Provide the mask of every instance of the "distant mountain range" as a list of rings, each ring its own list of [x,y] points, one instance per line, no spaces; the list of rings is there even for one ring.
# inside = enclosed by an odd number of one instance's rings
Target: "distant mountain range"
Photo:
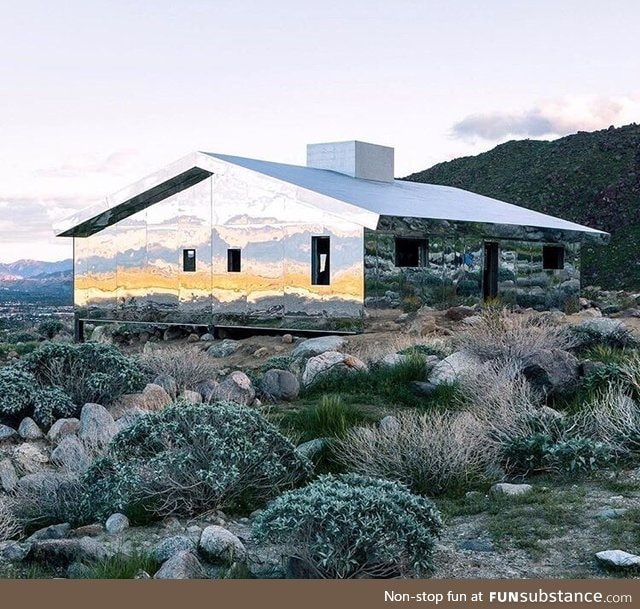
[[[581,132],[552,141],[524,140],[507,142],[485,153],[439,164],[404,178],[412,181],[455,186],[612,233],[610,245],[602,247],[584,247],[582,261],[583,285],[598,285],[606,289],[640,289],[640,125],[630,125],[593,132]]]
[[[73,270],[73,263],[71,259],[53,262],[30,260],[21,260],[11,263],[0,263],[0,301],[45,301],[50,304],[71,304],[72,300]]]

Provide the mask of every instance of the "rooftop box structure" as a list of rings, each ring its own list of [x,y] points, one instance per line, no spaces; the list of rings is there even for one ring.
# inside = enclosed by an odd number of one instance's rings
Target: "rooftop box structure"
[[[564,307],[576,301],[580,288],[579,245],[585,241],[605,243],[607,233],[457,188],[393,180],[393,149],[360,142],[309,145],[307,167],[197,151],[56,225],[56,234],[74,239],[74,303],[78,326],[88,320],[137,322],[355,332],[363,329],[365,314],[391,308],[410,310],[425,304],[439,307],[480,302],[488,297],[535,308]]]

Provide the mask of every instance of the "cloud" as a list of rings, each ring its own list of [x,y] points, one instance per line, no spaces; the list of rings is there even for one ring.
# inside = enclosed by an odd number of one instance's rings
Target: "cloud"
[[[132,149],[123,149],[111,153],[106,156],[90,155],[79,157],[70,158],[57,165],[42,168],[37,171],[38,175],[43,177],[66,178],[72,178],[83,177],[89,174],[104,174],[119,175],[126,171],[137,158],[137,152]]]
[[[533,137],[565,135],[579,131],[591,131],[608,127],[613,124],[620,125],[640,120],[640,96],[636,97],[606,98],[577,98],[558,100],[546,100],[534,107],[520,112],[496,112],[471,114],[452,126],[452,135],[459,139],[472,140],[478,138],[486,140],[499,140],[509,136]]]

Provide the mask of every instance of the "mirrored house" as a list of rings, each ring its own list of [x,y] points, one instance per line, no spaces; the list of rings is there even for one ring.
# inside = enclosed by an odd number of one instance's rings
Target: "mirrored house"
[[[456,188],[394,180],[393,148],[352,141],[307,146],[307,166],[297,166],[197,151],[56,225],[56,235],[74,239],[74,300],[77,325],[90,320],[344,332],[361,332],[366,312],[392,308],[410,310],[426,304],[439,308],[497,298],[509,303],[538,308],[566,307],[578,297],[580,286],[580,244],[585,241],[606,243],[607,233]]]

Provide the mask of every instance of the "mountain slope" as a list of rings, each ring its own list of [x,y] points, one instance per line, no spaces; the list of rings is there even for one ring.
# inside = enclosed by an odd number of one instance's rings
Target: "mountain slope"
[[[525,140],[508,142],[480,155],[456,159],[408,176],[407,180],[459,187],[610,232],[612,236],[610,244],[604,247],[584,247],[583,252],[583,285],[595,284],[607,289],[640,289],[640,125],[632,124],[619,128],[612,128],[591,133],[581,132],[552,141]]]
[[[51,262],[24,259],[9,263],[0,263],[0,279],[11,276],[13,278],[29,278],[53,274],[54,273],[70,273],[73,269],[73,263],[72,259],[66,259],[61,261]]]

